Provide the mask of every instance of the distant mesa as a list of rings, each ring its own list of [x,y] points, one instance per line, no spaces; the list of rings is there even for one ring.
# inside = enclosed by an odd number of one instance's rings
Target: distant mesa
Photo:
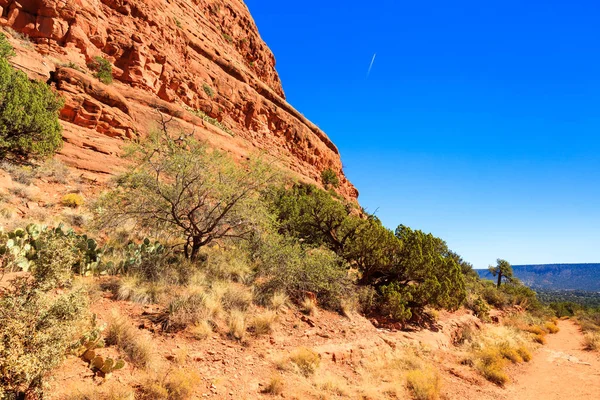
[[[571,290],[600,291],[600,263],[589,263],[587,264],[556,264],[534,265],[513,265],[514,275],[524,283],[534,289],[557,290]],[[493,280],[491,273],[487,270],[478,270],[479,276],[484,279],[488,279]]]

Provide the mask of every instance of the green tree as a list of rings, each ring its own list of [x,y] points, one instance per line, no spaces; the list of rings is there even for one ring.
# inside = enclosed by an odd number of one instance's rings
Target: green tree
[[[336,173],[330,168],[323,170],[321,174],[322,183],[324,184],[326,188],[331,185],[332,186],[336,188],[339,187],[339,179]]]
[[[8,60],[14,53],[3,34],[0,34],[0,158],[5,157],[9,154],[20,156],[47,156],[52,154],[62,146],[61,128],[58,118],[58,113],[64,104],[59,96],[51,90],[46,83],[38,81],[30,81],[24,73],[16,70],[9,64]]]
[[[309,185],[296,185],[291,190],[279,189],[273,197],[273,208],[279,222],[280,232],[300,239],[307,245],[327,247],[344,260],[348,266],[357,270],[359,275],[358,281],[360,285],[374,287],[380,296],[379,308],[393,317],[402,320],[410,318],[414,312],[421,312],[425,305],[453,309],[459,307],[466,297],[464,278],[462,268],[468,271],[467,264],[457,255],[449,250],[444,241],[431,235],[401,225],[395,233],[384,227],[376,217],[359,211],[356,207],[341,200],[329,193]]]
[[[343,255],[348,244],[356,237],[357,233],[363,222],[358,216],[358,211],[354,205],[347,203],[312,185],[296,184],[292,189],[278,188],[271,195],[272,210],[280,223],[280,232],[300,239],[309,244],[317,246],[324,245],[339,255]]]
[[[500,288],[503,279],[509,281],[513,280],[513,272],[511,264],[507,261],[502,259],[497,259],[497,266],[489,266],[488,268],[492,275],[497,278],[497,287]]]
[[[433,235],[401,225],[396,230],[396,237],[403,243],[398,258],[398,262],[383,281],[377,282],[378,285],[394,285],[396,291],[400,292],[405,300],[407,308],[420,311],[427,305],[440,308],[455,309],[459,307],[466,298],[464,279],[461,269],[452,256],[445,242]]]
[[[96,206],[100,227],[110,227],[131,221],[139,228],[153,235],[167,235],[181,240],[186,257],[195,261],[201,248],[216,240],[224,238],[245,238],[267,219],[260,197],[260,192],[275,180],[276,175],[270,166],[255,160],[239,167],[225,154],[218,151],[212,151],[192,137],[184,134],[177,138],[170,137],[163,119],[162,129],[140,145],[133,146],[129,156],[137,162],[130,171],[119,177],[115,188],[103,196]]]

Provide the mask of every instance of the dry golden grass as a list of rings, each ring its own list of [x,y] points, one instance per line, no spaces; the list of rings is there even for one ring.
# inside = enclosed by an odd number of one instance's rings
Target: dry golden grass
[[[320,364],[320,355],[313,350],[306,348],[298,348],[290,355],[289,360],[297,368],[298,372],[307,377],[313,375],[318,368]]]
[[[506,342],[499,344],[498,349],[502,357],[514,363],[520,363],[524,361],[522,357],[517,348],[512,347],[509,343]]]
[[[204,321],[213,322],[218,318],[222,311],[222,307],[220,299],[217,294],[212,292],[206,293],[200,288],[194,287],[173,299],[168,306],[168,310],[166,326],[169,329],[184,329],[190,326],[198,324]]]
[[[178,369],[169,373],[162,379],[157,379],[157,377],[148,377],[139,387],[140,394],[139,398],[143,400],[188,400],[194,398],[194,392],[200,381],[200,376],[195,372],[182,369]]]
[[[127,276],[120,279],[117,283],[115,293],[118,300],[123,300],[130,301],[141,304],[159,303],[165,291],[165,286],[159,283],[151,282],[142,282],[139,278],[132,276]]]
[[[304,313],[308,315],[314,315],[317,313],[318,307],[316,303],[313,299],[307,298],[305,298],[300,304],[300,310]]]
[[[209,337],[213,332],[213,327],[207,320],[203,320],[196,323],[188,328],[189,333],[197,340],[203,340]]]
[[[596,351],[600,349],[600,334],[592,332],[587,332],[589,333],[585,333],[584,337],[583,346],[584,344],[584,349],[590,351]]]
[[[509,380],[508,376],[504,370],[507,362],[497,348],[490,348],[481,351],[477,356],[478,360],[476,364],[478,369],[486,379],[500,386],[504,386]]]
[[[229,310],[236,309],[244,311],[248,309],[252,303],[253,299],[253,294],[251,290],[248,286],[238,283],[227,281],[218,281],[212,285],[211,291],[218,300],[219,298],[225,310]]]
[[[424,369],[410,370],[406,376],[407,387],[411,392],[413,396],[416,400],[436,400],[439,398],[441,386],[441,381],[438,372],[431,368],[426,368]]]
[[[526,347],[522,345],[517,348],[518,355],[519,354],[524,362],[528,362],[532,359],[532,355],[529,349]]]
[[[546,340],[545,334],[536,334],[533,336],[533,340],[537,343],[544,345],[547,343],[547,338]]]
[[[526,332],[528,332],[537,335],[544,335],[547,333],[543,328],[538,325],[530,325],[532,326],[527,326],[521,329],[524,330]]]
[[[324,374],[319,374],[319,376],[315,377],[315,386],[320,390],[333,395],[337,397],[348,397],[350,394],[350,390],[346,381],[344,378],[337,376],[331,373],[326,373]]]
[[[255,316],[252,320],[251,325],[250,325],[255,335],[259,336],[271,333],[273,325],[277,319],[277,315],[275,311],[268,310],[260,314]]]
[[[266,385],[262,391],[262,393],[274,395],[280,395],[283,393],[284,387],[284,383],[283,378],[279,375],[275,375],[273,376],[272,376],[268,384]]]
[[[64,400],[135,400],[134,393],[131,388],[114,382],[110,382],[100,387],[96,387],[90,388],[88,384],[84,389],[80,390],[76,389],[76,393],[67,394]]]
[[[289,302],[289,297],[283,292],[275,292],[272,296],[269,302],[269,307],[276,312],[278,312],[282,310],[286,307]]]
[[[242,311],[237,309],[233,309],[229,314],[228,318],[228,322],[229,336],[236,340],[243,341],[246,335],[246,314]]]
[[[179,369],[169,374],[164,385],[169,395],[169,400],[186,400],[192,398],[194,391],[197,386],[200,379],[197,373]]]
[[[107,345],[115,345],[125,354],[128,361],[138,368],[149,368],[154,360],[153,345],[150,340],[131,324],[125,317],[119,316],[113,316],[108,327],[105,340]]]
[[[552,334],[556,334],[560,330],[558,326],[557,326],[555,322],[554,322],[549,321],[544,324],[544,328],[548,333]]]

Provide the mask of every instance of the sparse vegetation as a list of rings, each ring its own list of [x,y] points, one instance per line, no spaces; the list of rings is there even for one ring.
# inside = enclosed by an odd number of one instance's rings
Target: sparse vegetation
[[[244,341],[246,334],[246,314],[240,310],[234,309],[229,313],[228,322],[229,335],[233,338],[240,341]]]
[[[276,395],[274,396],[280,395],[283,393],[284,385],[283,378],[279,375],[274,375],[270,380],[268,384],[266,385],[262,391],[263,393],[267,394]]]
[[[314,374],[318,368],[320,364],[320,355],[314,351],[310,349],[306,348],[299,348],[292,353],[289,358],[290,362],[297,368],[298,372],[307,377],[308,377]]]
[[[84,200],[82,196],[80,194],[76,193],[70,193],[65,195],[64,195],[61,200],[61,204],[64,206],[68,207],[75,208],[82,206],[84,204]]]
[[[123,316],[114,316],[107,328],[105,341],[107,345],[116,345],[126,356],[129,362],[138,367],[144,369],[149,368],[153,361],[154,357],[153,350],[153,346],[148,338],[146,337],[137,329]]]
[[[231,136],[234,136],[234,132],[231,129],[215,118],[211,117],[201,110],[196,110],[188,108],[187,109],[188,111],[205,121],[215,126]]]
[[[221,312],[222,306],[220,299],[214,292],[207,293],[199,292],[191,292],[175,297],[168,306],[163,326],[167,330],[179,330],[206,322],[209,323],[215,320]]]
[[[583,345],[585,350],[592,351],[596,351],[600,350],[600,334],[596,333],[592,333],[588,332],[589,333],[585,333],[584,338]]]
[[[407,386],[412,393],[414,398],[417,400],[437,400],[439,397],[441,387],[441,383],[439,375],[436,371],[431,368],[424,369],[412,370],[407,373]]]
[[[103,83],[108,85],[113,82],[112,67],[111,63],[106,59],[99,56],[93,57],[93,62],[91,62],[89,66],[91,70],[95,71],[94,75],[97,79]]]
[[[146,400],[187,400],[192,398],[195,389],[198,385],[200,378],[196,372],[178,369],[167,374],[163,377],[158,379],[154,377],[146,380],[140,387],[141,395],[141,399]]]
[[[255,316],[252,321],[251,326],[253,333],[258,336],[268,334],[272,332],[273,325],[277,318],[277,314],[273,311],[268,310],[260,314]]]
[[[331,186],[335,188],[339,187],[339,179],[336,173],[330,168],[326,169],[321,172],[321,179],[324,186],[327,187]]]
[[[203,84],[202,86],[204,91],[208,96],[212,98],[215,94],[214,91],[208,84],[204,83]]]

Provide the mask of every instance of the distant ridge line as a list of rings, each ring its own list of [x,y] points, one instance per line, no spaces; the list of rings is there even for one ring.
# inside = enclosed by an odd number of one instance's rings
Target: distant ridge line
[[[600,291],[600,263],[558,263],[554,264],[535,264],[513,265],[514,275],[525,284],[535,289],[564,290],[573,290]],[[494,279],[488,270],[477,270],[480,277],[484,279]]]

